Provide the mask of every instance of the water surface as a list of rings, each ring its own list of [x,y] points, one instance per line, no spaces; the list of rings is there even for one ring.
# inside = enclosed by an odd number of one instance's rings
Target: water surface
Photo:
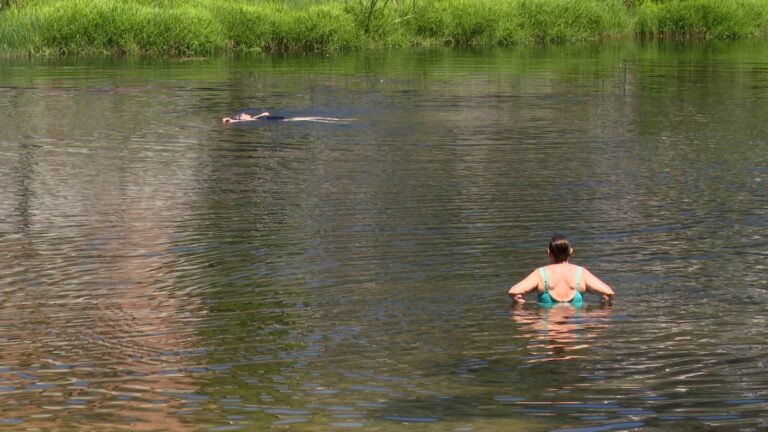
[[[441,51],[177,61],[124,60],[4,61],[0,64],[0,251],[0,428],[90,430],[453,430],[470,431],[759,430],[768,427],[766,235],[768,200],[768,48],[759,41],[723,44],[525,48],[476,52]],[[575,244],[575,262],[588,267],[618,291],[615,307],[602,309],[594,298],[586,308],[510,308],[505,289],[545,261],[545,243],[554,231],[568,232]],[[279,123],[220,124],[220,118],[247,108],[281,115],[356,118],[350,124]]]

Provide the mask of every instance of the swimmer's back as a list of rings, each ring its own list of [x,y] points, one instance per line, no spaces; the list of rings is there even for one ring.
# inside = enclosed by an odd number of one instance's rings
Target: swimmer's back
[[[565,263],[552,264],[544,266],[539,269],[541,276],[538,286],[538,293],[541,296],[547,292],[552,302],[568,302],[581,300],[581,293],[586,292],[586,285],[584,281],[584,275],[585,269],[579,266],[565,262]]]

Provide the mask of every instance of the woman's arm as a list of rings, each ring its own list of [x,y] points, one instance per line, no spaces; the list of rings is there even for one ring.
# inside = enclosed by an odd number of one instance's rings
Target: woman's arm
[[[258,120],[262,117],[270,116],[270,112],[262,112],[261,114],[254,116],[245,112],[244,112],[237,115],[233,118],[225,117],[221,120],[225,124],[231,123],[233,122]]]
[[[602,295],[602,302],[610,304],[615,294],[612,288],[595,276],[588,270],[584,268],[584,279],[587,292],[588,291],[596,293]]]
[[[513,286],[508,290],[508,294],[514,302],[521,303],[525,302],[523,296],[537,289],[540,281],[540,274],[535,270],[524,279]]]

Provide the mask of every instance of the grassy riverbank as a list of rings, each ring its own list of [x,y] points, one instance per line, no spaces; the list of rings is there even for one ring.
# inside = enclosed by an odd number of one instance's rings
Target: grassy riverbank
[[[494,46],[535,43],[591,41],[605,39],[642,37],[683,38],[732,38],[756,36],[768,32],[768,0],[504,0],[136,0],[0,0],[0,51],[8,53],[29,53],[34,55],[115,54],[178,56],[204,56],[233,52],[342,50],[378,47],[465,45]]]

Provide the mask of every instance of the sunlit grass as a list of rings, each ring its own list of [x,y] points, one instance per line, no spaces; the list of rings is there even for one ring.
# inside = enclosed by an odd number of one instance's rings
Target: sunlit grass
[[[762,0],[688,0],[660,2],[647,1],[637,6],[636,19],[639,34],[647,37],[652,36],[675,38],[694,37],[720,39],[743,37],[764,34],[768,27],[768,1]]]
[[[206,56],[237,52],[346,50],[374,47],[430,46],[500,46],[531,43],[555,43],[636,37],[677,37],[733,38],[764,33],[768,27],[768,0],[639,0],[631,7],[623,0],[240,0],[5,0],[7,5],[0,11],[0,51],[47,55],[88,54],[118,54],[164,56]]]

